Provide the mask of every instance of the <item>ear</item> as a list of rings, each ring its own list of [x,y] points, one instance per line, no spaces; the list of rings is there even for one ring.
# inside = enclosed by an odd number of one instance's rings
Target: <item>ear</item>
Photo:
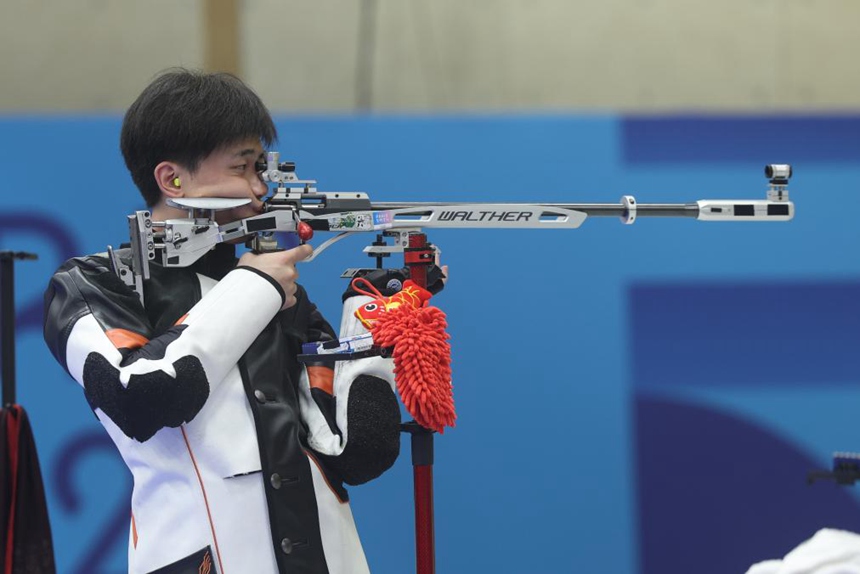
[[[163,194],[169,197],[183,197],[184,193],[181,187],[182,174],[184,172],[179,165],[173,162],[165,161],[158,164],[154,170],[154,176]]]

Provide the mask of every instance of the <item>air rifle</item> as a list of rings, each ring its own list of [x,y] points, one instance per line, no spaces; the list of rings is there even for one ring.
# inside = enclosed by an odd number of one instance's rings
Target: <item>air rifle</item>
[[[248,245],[256,253],[277,250],[276,232],[296,233],[303,242],[309,240],[315,232],[333,232],[337,234],[315,248],[310,260],[337,241],[353,233],[378,233],[377,241],[363,250],[381,263],[381,258],[393,253],[410,251],[410,236],[429,228],[574,229],[580,227],[587,217],[618,216],[624,224],[632,224],[640,217],[684,217],[707,221],[787,221],[794,217],[794,205],[789,199],[787,186],[793,170],[786,164],[770,164],[764,168],[769,184],[765,200],[702,200],[681,204],[638,204],[633,196],[625,195],[618,204],[418,202],[372,202],[368,194],[360,192],[319,192],[315,180],[298,179],[293,162],[280,162],[278,152],[268,152],[266,163],[260,162],[256,166],[261,180],[274,186],[274,192],[264,200],[264,210],[259,215],[220,225],[215,220],[215,212],[251,203],[251,199],[215,198],[179,198],[168,200],[168,205],[186,210],[187,218],[153,221],[149,211],[141,210],[128,216],[131,252],[131,266],[122,262],[109,245],[108,251],[113,271],[143,299],[142,281],[149,279],[149,262],[156,261],[164,267],[185,267],[192,264],[219,243],[251,236]],[[378,236],[391,237],[394,245],[389,245]]]
[[[131,249],[130,266],[120,259],[109,245],[108,250],[113,271],[143,299],[143,281],[149,278],[149,264],[154,261],[165,267],[185,267],[192,264],[219,243],[251,237],[247,245],[257,253],[278,250],[275,233],[293,232],[303,241],[309,241],[315,232],[332,232],[337,234],[315,248],[311,260],[336,241],[354,233],[376,233],[376,240],[363,250],[377,259],[377,267],[382,268],[382,259],[392,253],[402,253],[411,278],[418,286],[426,286],[426,270],[435,260],[435,252],[422,230],[430,228],[576,229],[589,217],[611,216],[620,218],[623,223],[632,224],[640,217],[684,217],[707,221],[788,221],[794,217],[794,205],[789,199],[787,186],[793,170],[786,164],[771,164],[764,168],[769,185],[765,199],[703,200],[682,204],[638,204],[633,196],[623,196],[618,204],[414,202],[372,202],[365,192],[319,192],[315,181],[298,179],[293,162],[280,162],[278,152],[268,152],[266,162],[257,164],[258,176],[276,189],[263,202],[263,213],[222,225],[216,223],[215,214],[218,210],[235,208],[250,203],[252,199],[206,198],[178,198],[167,201],[169,205],[186,210],[187,218],[153,221],[149,211],[138,211],[128,217]],[[402,425],[403,431],[412,434],[412,458],[415,493],[416,551],[417,574],[433,574],[435,570],[432,481],[433,453],[433,432],[412,421]]]

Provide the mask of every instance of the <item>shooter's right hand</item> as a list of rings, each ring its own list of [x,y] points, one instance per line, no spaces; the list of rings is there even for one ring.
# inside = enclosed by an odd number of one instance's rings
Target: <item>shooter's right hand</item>
[[[281,310],[287,309],[296,303],[295,294],[297,289],[296,284],[299,274],[295,266],[297,262],[302,261],[311,255],[313,248],[306,244],[289,250],[258,254],[248,252],[242,255],[239,261],[238,266],[251,268],[261,273],[269,278],[283,290],[284,300]]]

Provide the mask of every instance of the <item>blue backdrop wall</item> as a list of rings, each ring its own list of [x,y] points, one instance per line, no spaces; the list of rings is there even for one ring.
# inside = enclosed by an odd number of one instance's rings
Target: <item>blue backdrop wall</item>
[[[765,198],[764,163],[793,163],[796,172],[790,187],[798,216],[790,223],[705,223],[688,220],[641,219],[632,227],[599,217],[572,231],[430,231],[453,275],[437,304],[449,314],[458,425],[436,440],[436,525],[438,572],[741,573],[753,561],[780,556],[824,525],[860,530],[860,501],[854,489],[804,483],[807,471],[828,466],[831,451],[860,449],[860,435],[854,426],[859,399],[860,235],[853,206],[860,179],[860,117],[469,117],[279,118],[282,156],[296,160],[300,177],[319,179],[321,190],[368,191],[374,200],[616,202],[622,194],[634,194],[640,203],[687,202],[707,198]],[[124,571],[131,479],[74,382],[53,362],[41,339],[41,295],[50,274],[65,258],[126,241],[125,215],[142,207],[117,150],[120,117],[0,117],[0,249],[38,251],[40,261],[17,264],[18,398],[32,418],[48,496],[59,570],[74,574],[114,574]],[[352,490],[353,508],[373,571],[398,574],[414,569],[411,465],[407,440],[399,462],[385,477]],[[363,238],[351,238],[301,269],[303,281],[329,318],[338,318],[343,268],[366,265]]]

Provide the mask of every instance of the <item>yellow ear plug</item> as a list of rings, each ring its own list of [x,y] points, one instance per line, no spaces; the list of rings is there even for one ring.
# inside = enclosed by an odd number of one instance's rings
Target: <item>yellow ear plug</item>
[[[180,177],[176,177],[173,181],[173,185],[178,188],[181,187]]]

